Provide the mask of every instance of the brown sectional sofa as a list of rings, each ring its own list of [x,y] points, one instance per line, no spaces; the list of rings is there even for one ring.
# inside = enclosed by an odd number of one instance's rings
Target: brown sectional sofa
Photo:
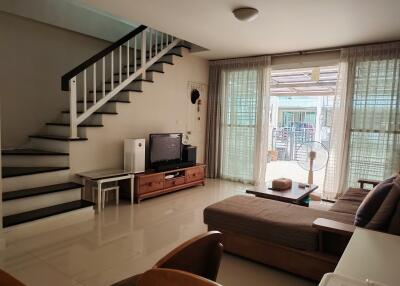
[[[359,188],[350,188],[333,206],[329,211],[319,210],[282,202],[242,195],[231,197],[208,207],[204,211],[204,221],[208,226],[209,230],[220,230],[224,236],[224,250],[228,252],[278,268],[314,280],[319,281],[324,274],[333,271],[355,228],[353,224],[356,211],[369,191]]]

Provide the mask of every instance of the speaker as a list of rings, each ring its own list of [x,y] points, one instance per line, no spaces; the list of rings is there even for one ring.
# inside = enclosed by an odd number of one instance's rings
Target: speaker
[[[144,172],[145,170],[145,139],[125,139],[124,142],[124,170],[136,173]]]
[[[189,162],[193,164],[196,164],[196,158],[197,148],[196,146],[188,145],[183,145],[182,156],[182,161],[185,162]]]

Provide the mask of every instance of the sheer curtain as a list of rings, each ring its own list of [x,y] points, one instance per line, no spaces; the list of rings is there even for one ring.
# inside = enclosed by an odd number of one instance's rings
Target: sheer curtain
[[[358,178],[365,178],[381,180],[398,171],[400,166],[400,42],[395,43],[365,46],[345,49],[342,52],[339,79],[334,114],[334,124],[332,129],[330,157],[326,171],[326,176],[324,190],[325,197],[334,198],[341,194],[347,186],[356,186]]]
[[[270,57],[264,56],[260,57],[227,60],[212,62],[210,66],[209,94],[207,128],[206,161],[209,167],[208,172],[209,177],[216,177],[248,183],[255,183],[262,182],[265,175],[265,165],[263,161],[265,157],[266,136],[265,121],[268,117],[265,116],[267,104],[266,85],[268,80]]]

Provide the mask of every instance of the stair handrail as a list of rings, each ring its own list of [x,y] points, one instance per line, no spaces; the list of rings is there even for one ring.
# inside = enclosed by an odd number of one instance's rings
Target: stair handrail
[[[169,51],[182,41],[171,35],[164,33],[143,25],[137,28],[76,67],[62,76],[61,85],[62,91],[69,93],[70,135],[70,139],[78,139],[78,125],[80,124],[104,105],[137,78],[141,76],[142,79],[146,79],[146,75],[147,69],[155,63]],[[88,71],[92,72],[91,82],[92,90],[88,90]],[[83,103],[83,111],[78,112],[78,103]],[[107,71],[110,71],[110,81],[106,83],[106,77]],[[119,57],[114,62],[114,53]],[[81,96],[78,102],[78,92]],[[113,72],[116,67],[117,73]],[[91,100],[87,97],[93,96]],[[109,85],[108,89],[105,85]]]
[[[148,27],[144,25],[140,25],[140,26],[110,45],[99,52],[84,62],[80,64],[62,76],[61,81],[61,87],[62,91],[70,91],[70,87],[69,82],[72,78],[82,72],[89,67],[104,57],[124,44],[129,40],[139,34]]]

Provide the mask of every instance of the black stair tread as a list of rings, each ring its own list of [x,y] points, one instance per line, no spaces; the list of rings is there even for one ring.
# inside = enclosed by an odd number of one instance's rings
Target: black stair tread
[[[191,50],[191,47],[188,45],[183,44],[179,44],[175,46],[169,51],[164,55],[174,55],[181,56],[183,55],[176,53],[178,52],[173,51],[173,49],[178,48],[185,48],[189,50]],[[139,49],[137,49],[137,59],[140,59],[141,57],[141,50]],[[146,58],[149,58],[150,52],[148,49],[146,52]],[[154,56],[155,51],[155,47],[153,47],[152,50],[152,55]],[[162,50],[158,49],[158,53],[159,52]],[[164,47],[168,46],[166,45],[162,46]],[[160,44],[159,45],[160,47]]]
[[[156,61],[153,65],[158,64],[166,64],[173,65],[175,64],[171,61],[161,60]],[[135,67],[134,64],[130,64],[130,66],[129,64],[130,68],[134,68]],[[141,66],[141,64],[138,64],[136,66],[138,70]],[[124,65],[124,67],[125,69],[127,65]]]
[[[26,148],[28,149],[10,149],[2,150],[2,155],[30,155],[36,156],[34,155],[41,156],[47,155],[54,156],[66,156],[70,155],[68,153],[49,151],[36,149],[32,149]]]
[[[151,69],[149,69],[145,72],[153,72],[160,73],[164,73],[164,71],[155,70]]]
[[[112,99],[106,102],[109,103],[130,103],[130,101],[128,100],[116,99]],[[86,100],[87,103],[94,103],[94,102],[91,98],[90,100]],[[79,103],[83,103],[85,101],[81,100],[76,101]]]
[[[83,186],[84,185],[73,182],[66,182],[68,183],[64,183],[58,184],[45,186],[27,189],[18,190],[14,191],[7,192],[3,192],[2,201],[6,201],[24,198],[33,196],[46,194],[64,191],[73,189],[82,188]]]
[[[182,43],[179,43],[171,49],[177,48],[181,48],[182,47],[190,50],[191,49],[190,45],[186,44],[181,42]],[[165,41],[163,44],[163,47],[165,47],[169,45],[170,43],[167,44]],[[155,50],[156,45],[155,44],[152,46],[152,50]],[[161,43],[158,43],[157,46],[161,47]],[[149,52],[148,50],[147,52]]]
[[[136,79],[131,82],[141,82],[139,81],[154,83],[154,81],[149,79]]]
[[[77,200],[70,202],[56,205],[35,210],[21,213],[7,216],[3,217],[3,227],[8,227],[36,220],[72,211],[77,210],[95,205],[91,202],[83,200]]]
[[[175,48],[185,48],[189,50],[191,50],[191,47],[188,45],[183,44],[179,44],[174,47]]]
[[[164,55],[166,56],[173,55],[174,56],[183,57],[183,55],[176,52],[168,52],[168,53]]]
[[[2,167],[2,172],[3,178],[15,177],[17,176],[30,175],[49,172],[59,171],[63,170],[67,170],[70,168],[68,167]]]
[[[36,135],[31,135],[28,137],[32,138],[45,139],[61,141],[85,141],[89,139],[81,137],[77,138],[70,138],[66,136],[52,135],[43,134],[38,134]]]
[[[154,83],[154,81],[153,80],[143,79],[136,79],[132,81],[132,83],[135,82],[145,82]],[[119,81],[120,80],[116,79],[115,78],[114,83],[119,83]],[[111,80],[109,80],[104,83],[109,84],[111,83]]]
[[[91,114],[98,114],[113,115],[118,115],[118,113],[116,112],[102,111],[98,111]],[[62,111],[62,113],[68,114],[71,112],[68,110],[64,110],[66,111]],[[76,113],[81,114],[85,112],[79,111]]]
[[[140,89],[134,89],[130,88],[126,88],[124,89],[123,89],[119,92],[144,92]],[[122,101],[118,99],[114,99],[112,100],[107,101],[110,102],[125,102],[127,101]],[[97,92],[96,90],[96,94],[102,94],[102,90],[98,90]],[[108,89],[104,91],[107,93],[111,91],[112,90]],[[93,94],[93,90],[90,90],[89,93]],[[83,100],[80,100],[76,102],[80,103],[78,102],[83,102]],[[101,99],[96,100],[98,101]],[[89,102],[88,100],[87,102]]]
[[[164,73],[163,71],[155,70],[150,68],[145,71],[147,72],[153,72]],[[126,75],[128,73],[124,71],[120,74],[122,75]],[[119,72],[114,73],[114,76],[118,76],[119,74]],[[132,74],[131,71],[130,74]]]
[[[78,127],[104,127],[104,125],[102,124],[82,124],[78,125]],[[70,124],[69,123],[65,123],[49,122],[51,123],[46,123],[46,125],[57,126],[70,126]]]

